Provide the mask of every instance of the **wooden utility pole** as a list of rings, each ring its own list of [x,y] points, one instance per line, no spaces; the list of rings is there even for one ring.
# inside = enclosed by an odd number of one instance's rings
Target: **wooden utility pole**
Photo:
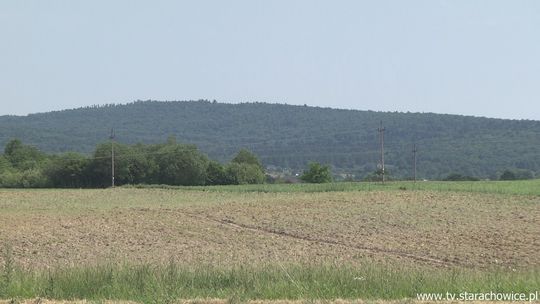
[[[380,127],[378,128],[380,143],[380,161],[381,169],[382,183],[386,182],[385,181],[385,173],[384,154],[384,136],[385,128],[383,127],[382,120],[380,123]]]
[[[417,148],[416,144],[413,144],[413,151],[412,149],[413,155],[413,175],[414,181],[416,184],[417,178]]]
[[[114,129],[111,129],[111,133],[110,137],[111,143],[111,176],[112,188],[116,187],[115,186],[115,162],[114,143],[115,136],[114,131]]]

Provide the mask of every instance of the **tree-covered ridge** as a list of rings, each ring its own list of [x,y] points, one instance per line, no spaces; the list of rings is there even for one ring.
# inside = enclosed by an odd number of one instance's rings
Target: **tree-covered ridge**
[[[377,112],[259,103],[228,104],[205,101],[171,102],[140,101],[125,105],[99,106],[31,115],[22,117],[8,116],[0,117],[0,145],[4,145],[12,138],[18,138],[47,152],[59,152],[76,151],[86,153],[92,152],[97,144],[107,139],[110,129],[114,126],[118,141],[126,144],[163,142],[173,134],[179,141],[195,145],[212,158],[221,161],[229,161],[240,148],[247,148],[259,156],[264,165],[274,169],[289,168],[299,173],[310,162],[315,161],[332,165],[334,173],[353,174],[359,179],[368,175],[376,170],[379,157],[379,144],[377,130],[381,119],[385,127],[385,154],[386,170],[395,177],[404,178],[412,175],[412,145],[416,142],[418,149],[418,174],[420,178],[439,179],[453,173],[484,178],[496,178],[505,170],[527,170],[538,175],[540,171],[540,121],[493,119],[467,116],[418,113]]]

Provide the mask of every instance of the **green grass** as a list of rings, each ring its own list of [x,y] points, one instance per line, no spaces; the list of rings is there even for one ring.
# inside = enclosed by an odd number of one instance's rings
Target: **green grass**
[[[348,182],[317,184],[271,184],[249,185],[206,186],[193,186],[189,187],[185,186],[147,185],[128,186],[128,187],[147,188],[160,188],[190,190],[205,191],[230,192],[324,192],[347,191],[395,190],[422,190],[445,191],[471,192],[522,195],[540,195],[540,178],[535,180],[513,181],[490,181],[460,182],[424,181],[415,182],[406,181],[388,182],[384,184],[371,182]]]
[[[414,269],[385,266],[369,265],[359,268],[343,266],[273,265],[253,267],[242,267],[222,268],[207,266],[187,267],[171,263],[163,266],[137,265],[108,265],[89,267],[34,271],[12,270],[7,279],[5,275],[0,283],[0,298],[34,298],[38,297],[61,300],[79,299],[96,300],[130,300],[144,302],[165,302],[177,299],[211,298],[232,299],[348,299],[394,299],[415,298],[417,293],[450,292],[518,292],[529,293],[537,290],[540,285],[540,271],[517,272],[494,271],[490,272],[444,269],[437,271],[419,268]]]

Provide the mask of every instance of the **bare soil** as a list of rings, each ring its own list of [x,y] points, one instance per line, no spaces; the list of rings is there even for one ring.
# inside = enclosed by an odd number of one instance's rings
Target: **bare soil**
[[[104,262],[163,263],[173,260],[178,263],[224,265],[271,263],[341,263],[358,264],[376,262],[474,268],[501,267],[512,269],[524,269],[540,266],[540,197],[442,192],[415,191],[302,193],[230,193],[153,189],[111,189],[105,190],[58,190],[0,191],[0,243],[10,247],[15,264],[25,267],[38,268],[99,264]],[[5,254],[0,257],[0,264],[5,260]]]

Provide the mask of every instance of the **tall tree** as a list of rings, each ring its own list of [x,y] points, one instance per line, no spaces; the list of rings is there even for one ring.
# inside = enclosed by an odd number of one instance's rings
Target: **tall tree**
[[[160,183],[175,185],[204,185],[206,181],[206,170],[208,163],[208,158],[198,151],[196,147],[192,145],[170,144],[160,149],[156,154],[156,162],[159,168],[159,174],[158,179]]]
[[[14,139],[7,143],[4,152],[4,157],[10,162],[13,167],[21,170],[25,170],[35,168],[41,164],[46,161],[46,154],[40,151],[36,148],[28,145],[24,145],[19,139]]]
[[[241,163],[255,165],[259,167],[260,169],[264,171],[264,168],[262,164],[256,155],[250,151],[246,149],[241,149],[231,161],[231,162],[236,163],[243,164]]]
[[[87,170],[89,162],[88,158],[80,154],[71,152],[59,156],[55,156],[45,169],[44,173],[47,177],[53,187],[66,188],[75,188],[86,187],[90,185],[90,181],[88,178],[88,174]]]

